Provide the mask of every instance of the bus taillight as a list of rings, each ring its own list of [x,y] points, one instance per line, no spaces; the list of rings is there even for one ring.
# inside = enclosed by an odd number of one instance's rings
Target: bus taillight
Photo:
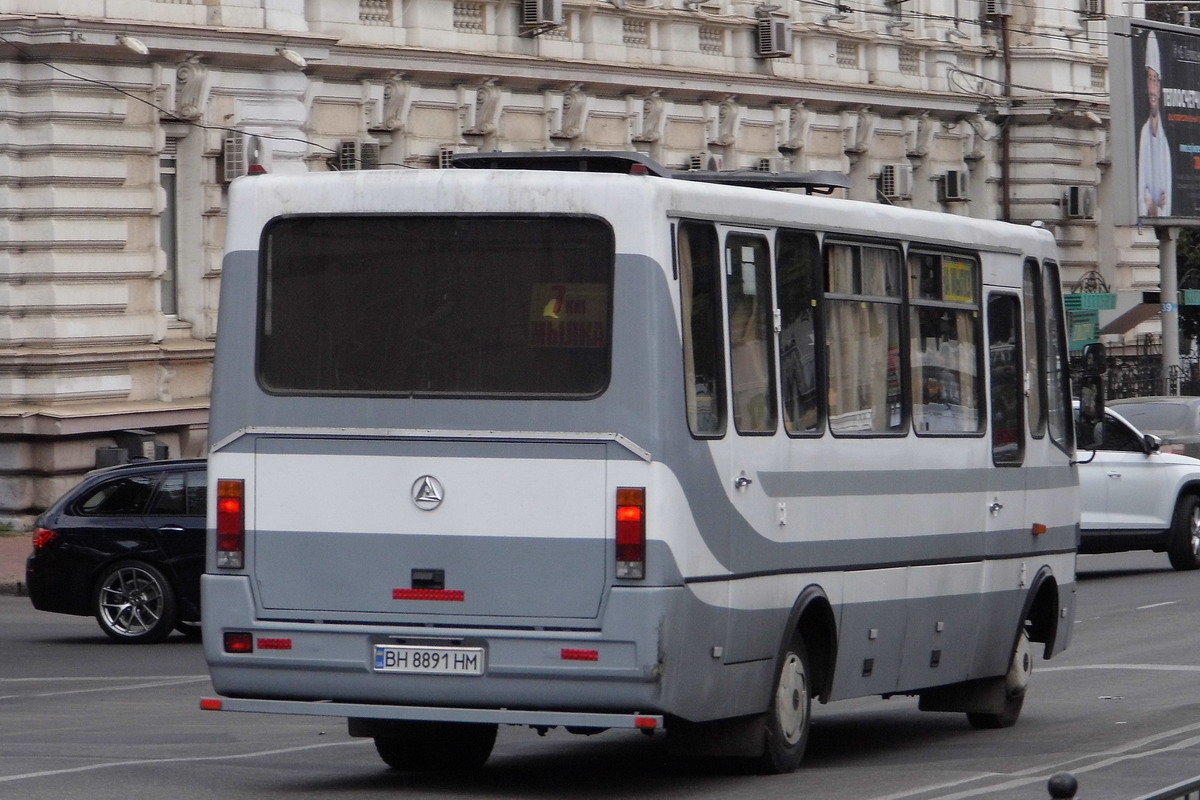
[[[645,488],[617,488],[616,520],[616,577],[627,579],[641,579],[645,577],[646,538],[645,519]]]
[[[217,481],[216,540],[216,564],[218,568],[229,569],[241,569],[244,565],[245,531],[244,520],[244,484],[242,480],[222,479]]]

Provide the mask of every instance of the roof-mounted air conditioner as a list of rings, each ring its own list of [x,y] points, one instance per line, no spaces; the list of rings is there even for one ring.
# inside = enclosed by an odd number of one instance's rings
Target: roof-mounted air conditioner
[[[775,58],[791,56],[793,51],[793,33],[790,19],[779,19],[768,17],[757,19],[756,26],[756,40],[755,55],[759,58]]]
[[[705,152],[690,155],[685,169],[692,171],[720,171],[723,167],[723,161],[722,156]]]
[[[910,198],[912,194],[913,184],[913,170],[911,165],[905,164],[885,164],[881,168],[878,180],[878,191],[888,200]]]

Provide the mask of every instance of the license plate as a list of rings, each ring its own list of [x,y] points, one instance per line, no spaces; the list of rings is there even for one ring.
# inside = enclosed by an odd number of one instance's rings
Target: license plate
[[[484,649],[480,647],[447,647],[392,645],[374,645],[374,672],[464,675],[483,676],[485,667]]]

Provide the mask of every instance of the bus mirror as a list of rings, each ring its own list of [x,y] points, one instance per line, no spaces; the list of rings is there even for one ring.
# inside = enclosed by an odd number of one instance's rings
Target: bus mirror
[[[1096,342],[1085,345],[1083,352],[1083,374],[1086,376],[1103,376],[1107,371],[1105,346],[1101,343]]]

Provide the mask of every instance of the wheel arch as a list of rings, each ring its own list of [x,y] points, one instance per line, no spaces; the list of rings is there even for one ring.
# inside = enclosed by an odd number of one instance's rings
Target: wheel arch
[[[837,641],[836,620],[832,605],[823,589],[816,585],[808,585],[799,595],[793,605],[785,630],[786,634],[780,646],[784,649],[793,633],[799,634],[804,643],[812,675],[813,697],[826,703],[830,696],[837,654]]]
[[[1021,615],[1022,624],[1015,633],[1013,643],[1014,648],[1023,628],[1028,633],[1030,640],[1044,644],[1043,657],[1048,659],[1055,650],[1055,644],[1059,635],[1060,611],[1060,588],[1056,577],[1048,565],[1043,565],[1034,578],[1026,595]]]

